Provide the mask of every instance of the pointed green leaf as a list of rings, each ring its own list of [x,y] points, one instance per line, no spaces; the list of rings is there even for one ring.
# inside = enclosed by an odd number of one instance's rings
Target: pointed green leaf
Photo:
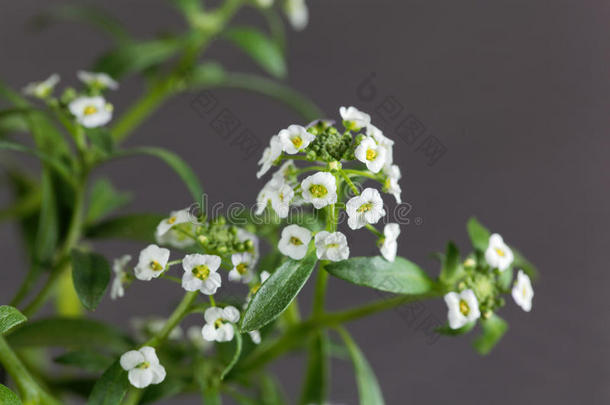
[[[513,277],[513,269],[514,268],[510,267],[499,273],[498,282],[500,288],[506,292],[511,289]]]
[[[130,214],[122,216],[114,217],[89,226],[86,230],[86,237],[94,239],[123,239],[140,241],[145,242],[153,242],[155,230],[158,225],[166,216],[158,214]]]
[[[471,217],[468,221],[467,226],[467,230],[472,243],[473,247],[478,250],[484,252],[487,248],[489,241],[490,233],[475,217]]]
[[[89,194],[89,203],[86,218],[86,222],[89,223],[96,221],[102,218],[106,215],[130,202],[131,197],[130,193],[122,192],[118,191],[108,179],[103,178],[97,180],[93,185]]]
[[[488,354],[499,341],[508,329],[508,324],[502,319],[494,314],[486,320],[481,320],[482,334],[474,340],[473,345],[475,349],[479,354],[484,355]]]
[[[18,309],[11,306],[6,305],[2,305],[0,308],[0,335],[2,335],[9,331],[14,327],[27,321],[27,319]]]
[[[275,42],[257,29],[248,27],[236,27],[230,29],[223,35],[246,53],[267,72],[275,77],[282,78],[286,76],[286,64],[281,50]]]
[[[328,389],[327,389],[329,374],[328,337],[324,334],[319,332],[310,343],[307,371],[301,397],[300,404],[304,405],[315,404],[322,404],[326,403]]]
[[[463,275],[464,271],[460,262],[459,252],[457,246],[453,242],[449,242],[446,249],[446,253],[442,261],[442,267],[441,272],[439,277],[442,282],[447,285],[451,286]]]
[[[298,261],[290,259],[285,262],[265,281],[249,303],[243,315],[240,327],[243,332],[247,332],[259,329],[275,319],[287,308],[299,292],[311,274],[315,266],[317,259],[315,251],[310,251],[303,259]]]
[[[0,149],[11,150],[19,152],[26,153],[33,155],[39,158],[43,162],[48,164],[55,170],[63,177],[71,183],[73,182],[69,169],[65,165],[64,163],[54,157],[35,149],[33,149],[17,143],[5,141],[0,141]]]
[[[126,393],[129,385],[127,373],[120,365],[119,360],[117,360],[105,371],[95,385],[87,401],[87,405],[119,405]]]
[[[90,350],[78,350],[65,353],[55,358],[54,362],[64,365],[77,367],[89,371],[105,371],[113,362],[113,360],[98,351]]]
[[[345,329],[341,328],[338,330],[345,343],[350,353],[354,367],[356,380],[358,388],[360,403],[362,405],[383,405],[385,404],[379,384],[374,373],[363,354],[359,348]]]
[[[374,257],[357,257],[342,261],[330,263],[324,268],[334,276],[358,285],[369,287],[384,291],[401,294],[421,294],[431,291],[435,286],[433,280],[418,266],[414,263],[402,257],[396,257],[395,262],[390,262],[379,256]]]
[[[72,270],[72,275],[74,286],[79,298],[84,306],[90,310],[94,310],[97,306],[105,293],[110,281],[110,265],[104,257],[96,253],[82,252],[78,250],[73,250],[71,254]]]
[[[225,378],[233,368],[238,361],[240,357],[242,349],[242,337],[237,325],[233,325],[235,332],[235,339],[236,345],[234,354],[229,363],[224,369],[221,374],[221,381]]]
[[[7,387],[1,384],[0,385],[0,404],[5,405],[22,405],[20,398]]]

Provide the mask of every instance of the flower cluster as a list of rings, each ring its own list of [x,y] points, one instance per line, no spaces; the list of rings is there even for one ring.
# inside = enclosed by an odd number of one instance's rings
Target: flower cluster
[[[272,137],[259,162],[260,168],[256,177],[262,177],[275,165],[281,165],[257,196],[257,214],[261,214],[268,207],[281,219],[288,217],[291,205],[311,204],[315,210],[326,210],[326,216],[334,221],[335,225],[326,231],[315,234],[315,246],[318,257],[323,260],[338,261],[348,259],[349,249],[346,235],[336,230],[336,218],[343,208],[348,216],[348,227],[353,230],[365,228],[376,235],[381,254],[389,261],[394,261],[397,249],[397,241],[400,231],[399,225],[394,223],[387,224],[382,232],[374,227],[386,214],[379,189],[368,187],[361,191],[354,183],[371,179],[381,185],[382,190],[394,196],[397,203],[401,203],[401,189],[398,183],[401,176],[400,168],[393,163],[393,150],[394,142],[372,123],[369,115],[353,107],[340,107],[343,131],[336,128],[333,121],[319,120],[311,123],[307,126],[291,125]],[[296,225],[288,225],[282,232],[278,247],[281,253],[295,260],[303,259],[314,235],[309,229]],[[297,162],[311,162],[316,165],[301,168],[297,167]]]
[[[504,299],[500,296],[504,292],[503,283],[504,278],[510,282],[512,275],[513,253],[509,246],[505,244],[502,237],[498,234],[492,234],[489,238],[488,245],[483,258],[470,257],[463,263],[464,275],[457,285],[459,290],[447,293],[444,298],[448,309],[448,321],[450,329],[459,329],[475,323],[480,317],[489,318],[494,311],[504,305]],[[533,295],[534,294],[530,278],[524,271],[520,269],[512,289],[512,296],[517,305],[527,312],[531,311]]]

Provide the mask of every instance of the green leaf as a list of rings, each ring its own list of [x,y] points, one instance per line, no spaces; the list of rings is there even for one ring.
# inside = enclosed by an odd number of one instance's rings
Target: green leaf
[[[356,380],[358,388],[360,403],[362,405],[383,405],[385,404],[382,393],[375,375],[363,354],[346,330],[340,327],[338,330],[345,343],[350,353],[354,367]]]
[[[122,216],[114,217],[94,224],[86,228],[85,234],[87,238],[98,239],[123,239],[147,242],[153,242],[155,230],[158,225],[166,216],[159,214],[129,214]]]
[[[467,230],[472,243],[473,247],[478,250],[484,252],[487,248],[489,241],[490,233],[475,217],[471,217],[467,223]]]
[[[436,329],[435,332],[436,332],[442,335],[449,336],[456,336],[465,334],[472,330],[476,324],[476,322],[471,322],[460,328],[456,329],[452,329],[447,323],[443,326]]]
[[[18,396],[5,386],[1,384],[0,385],[0,404],[5,405],[22,405],[22,403]]]
[[[64,365],[77,367],[89,371],[105,371],[113,362],[113,360],[98,351],[88,350],[77,350],[62,354],[54,359],[54,362]]]
[[[286,76],[286,64],[281,50],[276,43],[258,30],[250,27],[237,27],[228,29],[223,36],[236,45],[246,53],[267,72],[275,77],[282,78]]]
[[[261,383],[261,390],[260,401],[262,405],[284,405],[286,402],[284,398],[284,395],[279,384],[273,376],[266,374],[262,376]]]
[[[261,328],[275,319],[287,308],[299,292],[311,274],[315,266],[317,260],[315,252],[311,251],[302,260],[296,261],[290,259],[283,263],[262,285],[258,291],[253,297],[249,303],[243,315],[241,322],[240,329],[245,332],[256,330]]]
[[[107,128],[94,128],[86,130],[86,134],[94,148],[98,150],[102,156],[107,156],[113,153],[114,147],[114,141],[111,134],[110,130]]]
[[[510,267],[499,273],[498,279],[498,283],[501,289],[505,291],[511,290],[510,289],[512,284],[513,276],[513,269],[514,268]]]
[[[93,185],[89,194],[89,202],[88,211],[86,217],[86,222],[91,223],[100,219],[115,210],[127,204],[131,198],[131,193],[121,192],[116,189],[108,179],[103,178],[97,180]]]
[[[514,268],[523,270],[534,282],[539,276],[539,273],[536,267],[523,256],[518,250],[513,247],[510,247],[513,253],[514,259],[512,264]]]
[[[99,321],[81,318],[49,318],[30,322],[10,334],[7,339],[14,348],[27,347],[45,347],[84,348],[97,349],[101,348],[115,352],[122,353],[130,348],[131,342],[120,332],[114,328]]]
[[[95,385],[87,401],[87,405],[119,405],[126,393],[129,386],[129,384],[126,371],[122,369],[118,360],[117,360],[105,371]]]
[[[184,391],[188,388],[182,379],[173,377],[171,374],[166,377],[162,383],[149,386],[145,391],[138,404],[159,403],[163,400],[177,395]]]
[[[2,305],[0,308],[0,335],[3,335],[14,327],[27,321],[27,319],[18,309],[11,306],[6,305]]]
[[[474,340],[473,345],[475,349],[479,354],[484,355],[488,354],[499,341],[508,329],[508,324],[502,319],[494,314],[490,317],[480,321],[482,328],[482,334]]]
[[[90,310],[94,310],[97,306],[105,293],[110,281],[110,266],[106,259],[101,255],[96,253],[82,252],[78,250],[71,251],[72,275],[74,286],[80,300],[85,307]]]
[[[29,125],[26,119],[23,108],[15,108],[11,109],[0,111],[0,134],[13,133],[19,132],[20,133],[29,131]]]
[[[51,174],[48,170],[43,170],[41,185],[42,201],[38,221],[38,228],[36,233],[35,246],[35,254],[37,262],[42,262],[50,260],[55,252],[59,237],[59,223],[56,198],[57,194],[53,182]]]
[[[203,195],[203,189],[196,174],[193,171],[187,163],[186,163],[175,153],[162,148],[152,147],[141,147],[132,149],[120,151],[114,154],[114,157],[118,157],[138,155],[147,155],[159,158],[163,161],[178,174],[189,190],[195,202],[201,202]]]
[[[307,372],[301,396],[300,404],[304,405],[315,404],[322,404],[326,403],[327,395],[328,391],[327,387],[329,376],[328,337],[323,333],[318,333],[311,342],[309,349]]]
[[[240,357],[242,349],[242,337],[237,325],[233,325],[235,332],[235,337],[236,345],[234,354],[231,360],[224,369],[221,374],[221,381],[225,378],[233,368],[238,361]]]
[[[334,276],[358,285],[369,287],[384,291],[401,294],[420,294],[430,292],[435,286],[433,280],[418,266],[414,263],[402,257],[396,257],[395,262],[390,262],[379,256],[374,257],[357,257],[342,261],[330,263],[324,268]]]
[[[0,141],[0,149],[11,150],[15,151],[29,154],[33,155],[37,157],[42,161],[48,164],[61,175],[72,184],[73,182],[70,171],[63,162],[39,150],[33,149],[17,143],[5,141]]]
[[[464,271],[463,267],[461,265],[460,260],[459,251],[457,247],[453,242],[449,242],[446,249],[446,253],[442,262],[443,263],[441,271],[439,278],[445,285],[452,285],[463,275]]]

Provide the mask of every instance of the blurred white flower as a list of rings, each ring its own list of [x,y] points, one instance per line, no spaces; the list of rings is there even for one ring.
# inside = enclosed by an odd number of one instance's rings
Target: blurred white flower
[[[229,273],[228,278],[232,281],[242,281],[243,283],[247,283],[251,281],[253,277],[252,270],[252,255],[246,252],[244,253],[234,253],[231,257],[232,263],[234,267]]]
[[[202,335],[205,340],[209,341],[226,342],[232,340],[235,332],[232,323],[237,323],[240,318],[239,310],[232,306],[228,306],[224,308],[214,307],[207,308],[204,315],[206,322],[202,329]]]
[[[264,150],[261,158],[258,163],[261,167],[256,175],[258,179],[263,176],[272,166],[275,160],[279,158],[282,152],[282,145],[279,136],[275,135],[270,138],[270,145]]]
[[[51,95],[54,88],[60,80],[60,76],[57,74],[53,74],[43,81],[37,82],[33,82],[26,85],[22,90],[24,94],[35,97],[43,99]]]
[[[160,363],[154,348],[149,346],[145,346],[137,350],[129,351],[123,354],[120,359],[120,364],[123,369],[128,372],[128,378],[131,384],[137,388],[144,388],[152,384],[159,384],[166,378],[166,372],[164,368]]]
[[[517,277],[512,290],[512,296],[517,305],[519,305],[525,312],[530,312],[532,307],[532,301],[534,294],[532,286],[531,281],[528,275],[521,270],[518,271]]]
[[[124,287],[123,285],[127,274],[126,269],[128,264],[132,258],[130,255],[124,255],[119,258],[114,259],[113,266],[114,278],[111,287],[111,293],[110,291],[111,299],[114,300],[124,296]]]
[[[221,277],[217,271],[221,263],[221,257],[214,255],[190,254],[184,257],[182,261],[184,272],[182,279],[182,287],[187,291],[200,291],[206,295],[213,295],[221,285]]]
[[[162,220],[157,226],[155,234],[156,238],[158,238],[162,236],[175,226],[178,225],[192,221],[191,220],[191,215],[189,209],[190,208],[186,208],[178,211],[172,211],[168,218]]]
[[[309,12],[305,0],[285,0],[284,5],[284,11],[290,23],[294,29],[299,31],[304,29],[307,26],[309,18]]]
[[[353,131],[357,131],[365,127],[370,124],[370,116],[367,114],[358,110],[357,108],[352,106],[348,107],[340,107],[340,114],[342,118],[344,126],[348,129]]]
[[[334,176],[327,172],[319,172],[305,178],[301,183],[302,196],[304,201],[312,203],[315,208],[319,209],[325,206],[336,203],[337,199],[337,193],[336,180]]]
[[[372,124],[368,124],[366,127],[366,134],[374,139],[379,146],[387,152],[385,154],[386,166],[393,164],[393,149],[394,141],[385,136],[381,130]]]
[[[331,233],[326,231],[319,231],[315,237],[315,242],[317,257],[321,260],[340,261],[348,258],[350,252],[346,236],[340,232],[335,232]]]
[[[275,188],[270,188],[269,191],[271,206],[276,213],[279,218],[285,218],[288,216],[290,208],[290,202],[294,196],[294,192],[291,186],[286,183],[282,183],[279,187]]]
[[[359,229],[365,226],[367,223],[372,224],[376,223],[385,215],[385,211],[383,207],[383,202],[378,191],[372,188],[367,188],[358,196],[353,197],[346,203],[346,209],[348,216],[348,226],[352,229]]]
[[[400,204],[401,202],[401,196],[402,190],[398,182],[401,177],[401,173],[399,167],[396,165],[386,165],[383,170],[383,172],[386,176],[386,180],[384,184],[384,191],[385,191],[393,195],[397,203]]]
[[[366,164],[368,170],[374,173],[378,173],[383,168],[386,163],[386,149],[382,148],[373,138],[369,136],[362,140],[361,142],[355,150],[355,157],[361,162]]]
[[[257,330],[252,331],[248,332],[251,339],[253,343],[258,345],[259,344],[261,343],[261,335],[259,331]]]
[[[113,108],[111,104],[107,102],[103,97],[99,96],[93,97],[80,97],[72,101],[68,107],[70,111],[76,118],[79,123],[85,127],[89,128],[93,128],[105,125],[107,123],[112,119],[112,114]]]
[[[101,73],[82,71],[82,70],[77,72],[77,77],[83,82],[89,86],[94,88],[101,89],[106,89],[106,88],[114,90],[118,89],[119,85],[112,77],[105,73]]]
[[[282,231],[280,240],[278,244],[278,248],[281,253],[295,260],[300,260],[306,255],[309,243],[312,237],[311,232],[307,229],[294,224],[285,227]]]
[[[384,228],[384,236],[382,244],[380,247],[380,251],[383,257],[392,263],[395,259],[397,251],[397,239],[400,233],[400,229],[399,224],[395,223],[387,223]]]
[[[485,258],[487,262],[492,268],[496,268],[501,271],[503,271],[511,265],[513,261],[513,255],[512,251],[504,242],[502,237],[499,234],[495,233],[490,236],[488,247],[485,253]]]
[[[162,248],[152,243],[140,252],[138,263],[134,269],[135,275],[139,280],[148,281],[161,275],[169,259],[170,253],[169,249]]]
[[[310,133],[303,127],[299,125],[290,125],[289,127],[280,131],[278,135],[282,145],[283,151],[289,154],[295,154],[300,152],[307,148],[311,142],[315,139],[314,135]]]
[[[474,293],[471,289],[467,289],[458,294],[457,292],[452,292],[445,294],[444,299],[448,308],[448,318],[450,329],[458,329],[469,323],[474,321],[480,317],[480,312],[477,299]]]

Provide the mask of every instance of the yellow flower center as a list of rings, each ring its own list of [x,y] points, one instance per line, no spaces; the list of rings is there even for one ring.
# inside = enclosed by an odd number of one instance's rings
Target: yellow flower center
[[[339,244],[335,243],[330,243],[332,244],[328,244],[327,247],[328,249],[335,248],[339,247]]]
[[[525,299],[527,296],[527,290],[525,286],[523,286],[522,289],[522,294]]]
[[[154,260],[153,259],[150,263],[150,268],[155,271],[159,271],[163,269],[163,267],[158,261]]]
[[[465,300],[460,300],[459,305],[459,309],[461,313],[465,316],[469,315],[470,309],[468,305]]]
[[[317,184],[315,184],[310,186],[309,190],[312,195],[316,198],[321,198],[325,196],[328,192],[327,188],[323,185]]]
[[[298,238],[293,236],[293,237],[290,238],[290,243],[296,246],[302,245],[303,244],[301,240]]]
[[[303,142],[301,137],[297,136],[293,138],[292,137],[291,141],[295,147],[295,148],[299,149],[302,146]]]
[[[169,218],[168,217],[167,222],[169,224],[173,224],[176,222],[177,218],[174,216],[173,216]]]
[[[236,267],[237,272],[241,275],[244,275],[246,272],[248,268],[247,264],[245,263],[239,263]]]
[[[501,249],[499,248],[495,248],[495,250],[498,255],[498,256],[503,257],[505,256],[505,252]]]
[[[89,105],[84,108],[83,113],[86,116],[94,114],[98,112],[98,108],[92,105]]]
[[[141,363],[136,366],[139,369],[148,369],[150,367],[150,363],[146,361]]]
[[[205,280],[209,277],[210,271],[209,267],[205,265],[196,265],[192,270],[192,274],[197,278],[203,281]]]
[[[374,160],[377,156],[377,152],[376,151],[372,149],[368,149],[366,152],[366,159],[370,161]]]
[[[366,212],[371,210],[373,206],[373,204],[369,202],[369,203],[362,204],[357,210],[357,212],[361,213]]]
[[[222,318],[218,318],[214,323],[214,324],[216,328],[220,328],[223,324],[223,320],[224,321]]]

